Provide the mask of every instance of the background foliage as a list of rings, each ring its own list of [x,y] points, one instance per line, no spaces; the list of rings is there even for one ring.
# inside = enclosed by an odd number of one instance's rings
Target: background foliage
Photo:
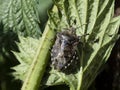
[[[32,87],[36,90],[40,85],[40,81],[42,80],[41,85],[45,86],[51,86],[65,84],[69,86],[71,90],[84,90],[88,89],[100,71],[104,68],[104,64],[105,64],[109,56],[113,46],[117,38],[118,29],[120,22],[120,17],[113,18],[114,10],[114,0],[107,0],[103,1],[99,0],[88,0],[90,1],[84,0],[54,0],[54,3],[50,0],[46,1],[42,0],[0,0],[0,23],[1,21],[0,28],[0,64],[1,70],[0,75],[1,90],[19,90],[21,86],[21,82],[25,81],[21,89],[26,90],[31,90],[27,87]],[[81,62],[80,69],[74,74],[67,75],[61,72],[51,69],[49,71],[45,70],[46,65],[48,65],[49,53],[49,48],[53,45],[49,40],[54,38],[56,34],[54,30],[57,29],[58,31],[65,27],[69,27],[72,26],[77,27],[82,26],[77,29],[77,35],[81,36],[87,33],[91,34],[83,38],[82,43],[83,41],[83,47],[78,48],[79,53]],[[56,5],[52,10],[48,11],[51,7],[53,3]],[[27,82],[35,83],[26,87],[26,85]],[[49,20],[47,21],[48,18],[47,11],[49,15]],[[92,90],[95,88],[93,84]],[[13,75],[15,80],[13,82]],[[42,34],[43,30],[45,32]],[[67,88],[63,87],[65,90]],[[45,75],[43,78],[43,74]],[[35,70],[32,69],[35,68]]]

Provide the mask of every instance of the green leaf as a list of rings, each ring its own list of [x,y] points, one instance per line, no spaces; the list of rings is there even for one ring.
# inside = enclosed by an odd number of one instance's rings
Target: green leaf
[[[13,31],[25,36],[27,36],[38,37],[36,38],[40,37],[41,33],[41,31],[39,27],[40,22],[38,16],[37,18],[36,6],[37,0],[9,0],[5,1],[1,4],[2,8],[0,6],[0,9],[2,9],[1,14],[3,15],[1,15],[2,17],[1,18],[4,25],[5,32],[9,30],[13,30]]]
[[[15,52],[13,51],[14,54],[20,63],[20,64],[12,68],[13,69],[17,72],[13,72],[12,74],[16,77],[14,78],[19,79],[23,81],[24,81],[26,77],[26,75],[31,64],[33,60],[37,50],[37,48],[39,45],[39,41],[40,40],[29,37],[25,38],[23,36],[19,36],[20,43],[17,43],[18,49],[19,47],[19,52]]]

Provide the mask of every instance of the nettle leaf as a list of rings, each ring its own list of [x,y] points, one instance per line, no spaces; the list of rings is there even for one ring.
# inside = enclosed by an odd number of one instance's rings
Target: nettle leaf
[[[39,45],[39,41],[40,40],[29,37],[25,38],[23,36],[19,36],[20,43],[17,43],[18,49],[19,47],[19,52],[15,52],[13,51],[14,54],[20,63],[20,64],[11,68],[16,71],[12,73],[15,77],[15,79],[19,79],[23,81],[25,80],[26,76],[26,75],[31,64],[33,60],[35,55],[38,48],[37,48]]]
[[[37,0],[8,0],[6,1],[5,1],[1,4],[2,8],[1,15],[2,13],[1,17],[2,16],[1,18],[4,25],[4,27],[5,31],[12,30],[22,35],[27,36],[38,37],[36,38],[40,37],[41,33],[41,31],[39,27],[40,22],[36,11],[37,11],[36,8],[36,6]]]
[[[117,32],[118,34],[118,28],[120,24],[120,17],[116,17],[116,18],[113,17],[114,5],[114,0],[107,0],[103,1],[99,0],[54,0],[59,12],[58,13],[52,12],[50,14],[50,19],[52,22],[52,23],[57,29],[62,30],[62,28],[71,27],[69,26],[77,27],[81,27],[76,29],[77,33],[77,35],[81,36],[86,34],[90,34],[84,37],[83,44],[83,48],[81,49],[78,48],[81,55],[80,56],[80,63],[81,61],[80,69],[77,73],[73,74],[66,75],[65,73],[59,72],[57,70],[53,70],[53,68],[50,72],[49,71],[50,75],[47,80],[44,84],[48,86],[64,84],[67,84],[70,88],[70,90],[87,90],[88,88],[99,72],[102,66],[104,65],[108,58],[114,45],[114,44],[118,37]],[[57,18],[55,17],[58,16]]]

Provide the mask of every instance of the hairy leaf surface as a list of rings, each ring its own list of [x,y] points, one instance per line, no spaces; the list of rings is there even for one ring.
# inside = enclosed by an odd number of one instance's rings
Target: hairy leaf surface
[[[4,25],[4,28],[6,32],[9,30],[13,30],[15,32],[25,36],[29,36],[36,37],[36,38],[40,37],[41,33],[40,27],[39,26],[40,22],[38,17],[37,15],[36,8],[37,0],[5,0],[5,1],[1,3],[1,5],[0,9],[3,9],[0,11],[1,15],[1,19]]]

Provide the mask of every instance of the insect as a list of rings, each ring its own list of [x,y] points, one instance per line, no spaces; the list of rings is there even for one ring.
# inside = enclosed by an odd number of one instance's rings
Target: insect
[[[62,72],[69,70],[71,68],[75,67],[78,62],[78,57],[76,49],[78,44],[79,44],[80,40],[80,37],[76,35],[75,28],[71,27],[70,28],[66,28],[61,32],[57,33],[57,35],[55,43],[53,46],[53,47],[51,51],[51,56],[52,66],[59,71],[64,71]]]

